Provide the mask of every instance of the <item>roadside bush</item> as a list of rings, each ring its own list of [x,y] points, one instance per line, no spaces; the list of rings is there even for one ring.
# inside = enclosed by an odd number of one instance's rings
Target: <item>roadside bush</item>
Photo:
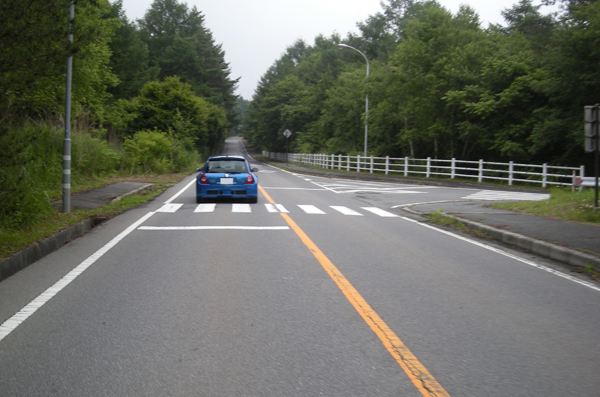
[[[123,146],[124,154],[123,165],[132,174],[136,172],[151,173],[165,173],[176,172],[190,166],[197,160],[197,156],[191,147],[192,143],[177,139],[166,133],[158,131],[143,130],[135,133],[133,137],[126,139]]]
[[[89,177],[105,175],[115,171],[121,159],[119,154],[114,150],[110,148],[107,142],[93,137],[88,134],[71,134],[72,146],[72,160],[73,178],[76,179],[80,177]]]
[[[49,191],[60,187],[62,175],[62,143],[60,132],[52,127],[30,125],[22,128],[10,128],[6,126],[0,127],[0,188],[0,227],[9,228],[17,228],[39,219],[52,211],[49,198]]]
[[[53,126],[42,124],[30,124],[23,127],[0,126],[0,204],[0,227],[11,229],[26,226],[52,212],[51,199],[60,195],[62,188],[63,162],[62,164],[64,131]],[[121,157],[104,142],[87,134],[73,133],[71,137],[72,143],[71,153],[72,157],[72,186],[82,179],[87,179],[115,171]]]

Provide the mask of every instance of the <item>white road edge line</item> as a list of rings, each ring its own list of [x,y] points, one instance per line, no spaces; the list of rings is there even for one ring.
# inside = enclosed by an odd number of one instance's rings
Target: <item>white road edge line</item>
[[[547,272],[589,288],[600,292],[600,288],[592,283],[582,280],[561,272],[510,253],[483,243],[438,228],[412,219],[400,216],[401,219],[411,222],[447,235],[472,244],[507,257],[536,268]]]
[[[195,176],[192,181],[173,196],[171,198],[164,202],[165,204],[169,204],[174,200],[180,196],[184,191],[188,189],[191,185],[195,183],[196,179]]]
[[[107,252],[133,231],[137,229],[140,225],[156,213],[154,212],[149,212],[103,246],[54,284],[14,315],[3,323],[0,327],[0,342],[40,308],[67,286]]]
[[[15,314],[0,325],[0,342],[39,309],[73,281],[106,253],[116,245],[123,239],[157,212],[149,212],[131,225],[86,259],[62,278]],[[191,186],[196,182],[196,177],[177,193],[164,203],[169,204]]]

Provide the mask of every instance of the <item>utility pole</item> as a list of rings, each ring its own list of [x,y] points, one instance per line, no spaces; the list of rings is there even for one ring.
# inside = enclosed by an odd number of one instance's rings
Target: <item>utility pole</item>
[[[63,213],[70,213],[70,199],[71,153],[70,125],[71,123],[71,93],[72,71],[72,56],[70,53],[67,59],[66,86],[65,120],[65,134],[63,144],[63,181],[62,185],[63,191],[63,196],[62,209]],[[73,36],[72,32],[74,15],[74,2],[71,1],[70,6],[68,26],[69,32],[68,39],[71,44],[73,43]],[[69,52],[71,52],[71,48],[69,48]]]
[[[594,208],[598,209],[599,182],[600,162],[600,136],[599,129],[600,103],[593,106],[584,106],[584,116],[585,124],[584,128],[585,138],[585,152],[595,152],[595,193]]]

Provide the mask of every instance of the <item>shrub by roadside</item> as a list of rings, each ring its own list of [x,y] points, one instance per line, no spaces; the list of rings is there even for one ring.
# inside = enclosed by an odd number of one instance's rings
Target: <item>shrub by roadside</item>
[[[62,195],[62,156],[64,132],[55,126],[31,123],[19,128],[10,128],[5,125],[0,127],[0,201],[0,230],[15,230],[31,226],[56,212],[50,202]],[[184,169],[195,169],[199,157],[191,143],[181,141],[165,133],[154,131],[140,131],[130,138],[123,147],[113,148],[104,141],[84,133],[72,133],[71,192],[74,193],[104,181],[108,177],[126,174],[131,176],[136,173],[159,174],[178,172]]]

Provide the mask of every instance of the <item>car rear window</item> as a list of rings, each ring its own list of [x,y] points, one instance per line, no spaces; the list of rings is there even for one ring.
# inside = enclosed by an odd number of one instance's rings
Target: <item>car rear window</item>
[[[244,160],[222,159],[218,160],[213,160],[209,161],[208,166],[208,172],[217,173],[233,173],[237,172],[242,173],[248,172]]]

